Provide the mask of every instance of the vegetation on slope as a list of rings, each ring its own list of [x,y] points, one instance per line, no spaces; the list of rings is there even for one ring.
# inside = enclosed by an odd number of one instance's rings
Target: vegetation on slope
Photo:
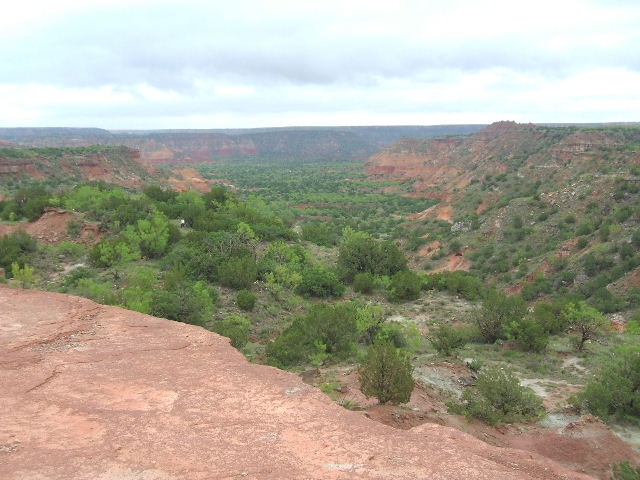
[[[29,235],[17,232],[1,237],[4,273],[40,287],[84,295],[99,301],[200,325],[229,336],[252,360],[294,369],[334,363],[363,361],[370,346],[387,342],[418,360],[435,356],[477,359],[488,368],[508,362],[520,377],[550,375],[586,385],[573,404],[607,418],[637,418],[637,386],[631,382],[623,399],[608,398],[590,383],[587,373],[560,367],[568,354],[578,357],[588,372],[602,372],[615,383],[630,372],[608,360],[617,347],[636,355],[635,332],[640,330],[638,268],[640,261],[638,163],[633,151],[638,131],[597,130],[598,138],[620,137],[624,142],[579,152],[563,167],[542,167],[540,162],[555,158],[558,143],[583,130],[527,130],[522,153],[516,158],[513,144],[493,145],[502,165],[500,173],[488,173],[491,157],[471,166],[467,185],[446,192],[453,209],[452,221],[417,215],[438,202],[415,195],[413,182],[406,179],[370,178],[364,175],[362,163],[272,162],[256,165],[232,161],[201,166],[202,174],[231,182],[238,190],[215,187],[203,194],[194,191],[176,192],[152,184],[137,192],[103,183],[85,183],[63,191],[44,184],[13,192],[0,204],[0,216],[9,223],[35,218],[48,205],[76,212],[65,241],[54,245],[37,244]],[[504,419],[491,410],[491,403],[475,404],[466,399],[466,413],[480,412],[487,421],[509,421],[516,410],[504,410]],[[523,418],[538,415],[538,404],[524,394]],[[628,333],[617,333],[609,328],[613,314],[625,319]],[[442,269],[458,257],[468,262],[470,272]],[[93,224],[98,233],[93,243],[83,240],[80,233]],[[499,387],[507,388],[513,380],[499,378]],[[36,269],[30,279],[26,266]],[[452,314],[448,306],[460,305]]]

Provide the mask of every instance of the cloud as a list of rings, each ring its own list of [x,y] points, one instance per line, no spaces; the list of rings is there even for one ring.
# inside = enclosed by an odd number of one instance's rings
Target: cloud
[[[611,84],[636,78],[640,65],[640,3],[619,1],[540,1],[524,5],[504,0],[468,2],[458,0],[385,2],[266,2],[239,0],[234,2],[110,1],[89,2],[65,1],[42,3],[28,1],[10,7],[14,9],[0,24],[0,70],[0,99],[23,119],[59,119],[74,123],[88,119],[110,123],[150,121],[155,124],[228,119],[269,121],[304,119],[391,119],[450,118],[457,114],[494,120],[496,115],[511,114],[522,117],[546,114],[559,118],[552,104],[543,112],[544,94],[557,98],[572,94],[578,84],[584,100],[591,92],[603,109],[609,94],[613,100],[606,114],[630,121],[635,114],[618,101],[614,91],[597,83],[604,78]],[[632,100],[640,95],[640,87],[627,83],[624,92]],[[0,123],[7,125],[11,117],[2,113]],[[40,13],[24,15],[23,7]],[[67,102],[46,99],[48,94]],[[588,114],[597,116],[597,108]]]

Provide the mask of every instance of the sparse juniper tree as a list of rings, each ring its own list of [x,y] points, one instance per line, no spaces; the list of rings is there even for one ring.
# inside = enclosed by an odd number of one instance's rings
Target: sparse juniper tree
[[[380,404],[392,403],[396,404],[408,402],[415,385],[412,375],[413,368],[408,355],[395,347],[390,341],[378,341],[369,347],[366,358],[359,370],[359,375],[361,390],[367,397],[376,397]]]

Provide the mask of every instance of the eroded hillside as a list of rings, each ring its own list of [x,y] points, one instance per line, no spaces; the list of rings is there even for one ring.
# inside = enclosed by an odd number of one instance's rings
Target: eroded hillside
[[[636,127],[548,127],[499,122],[473,135],[432,139],[403,139],[370,158],[365,165],[370,178],[381,180],[401,180],[411,185],[411,196],[436,199],[439,203],[411,216],[408,227],[414,234],[423,232],[423,247],[416,250],[417,262],[446,255],[462,255],[471,262],[466,265],[486,278],[511,286],[511,293],[519,292],[530,283],[547,281],[546,294],[565,288],[577,290],[587,297],[606,286],[614,293],[626,294],[639,287],[637,261],[627,262],[627,252],[637,248],[640,219],[640,130]],[[605,256],[610,259],[605,266],[595,260]],[[529,300],[544,292],[530,291]],[[446,265],[439,260],[434,267],[441,268]],[[600,267],[592,268],[594,260]]]

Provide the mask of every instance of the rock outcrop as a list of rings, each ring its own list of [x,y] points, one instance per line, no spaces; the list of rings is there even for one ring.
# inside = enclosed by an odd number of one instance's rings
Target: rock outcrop
[[[497,448],[458,431],[436,425],[425,425],[409,431],[395,430],[335,405],[323,393],[305,384],[298,376],[269,367],[250,364],[226,339],[201,328],[102,305],[73,296],[0,287],[0,478],[7,480],[42,479],[152,480],[245,478],[314,479],[557,479],[587,479],[542,457],[519,450]]]

